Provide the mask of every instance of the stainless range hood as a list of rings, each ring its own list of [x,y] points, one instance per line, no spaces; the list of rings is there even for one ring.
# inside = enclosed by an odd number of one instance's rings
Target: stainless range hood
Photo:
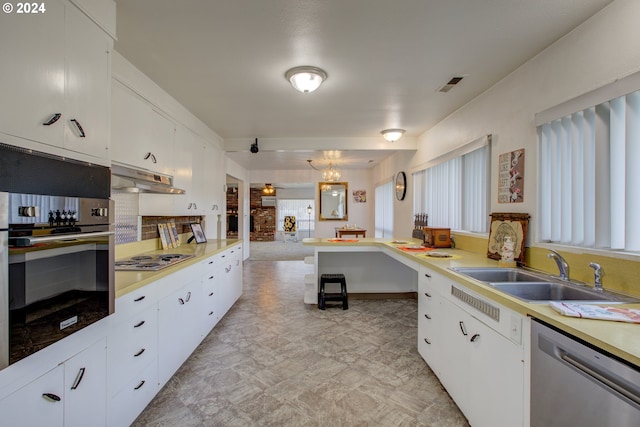
[[[111,167],[112,179],[111,185],[113,189],[137,193],[175,194],[185,194],[185,190],[177,188],[173,186],[173,176],[167,175],[142,169],[138,169],[128,166],[113,163]]]

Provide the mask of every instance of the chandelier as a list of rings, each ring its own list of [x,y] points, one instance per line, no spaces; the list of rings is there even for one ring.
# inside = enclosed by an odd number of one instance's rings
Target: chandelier
[[[341,175],[340,171],[339,171],[333,167],[332,163],[330,163],[328,167],[322,171],[322,177],[324,181],[332,182],[333,181],[339,181],[341,177]]]

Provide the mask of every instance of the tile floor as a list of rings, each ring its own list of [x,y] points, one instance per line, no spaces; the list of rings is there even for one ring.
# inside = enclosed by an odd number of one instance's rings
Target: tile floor
[[[304,275],[313,267],[301,261],[249,261],[244,264],[244,294],[139,417],[133,426],[347,426],[468,426],[466,420],[416,350],[417,300],[350,300],[346,312],[338,306],[322,311],[302,304]]]

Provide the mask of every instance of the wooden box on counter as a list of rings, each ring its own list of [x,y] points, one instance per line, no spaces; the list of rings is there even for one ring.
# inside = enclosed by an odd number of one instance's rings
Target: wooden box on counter
[[[427,247],[436,248],[451,248],[450,228],[442,228],[424,227],[423,230],[424,237],[423,238],[423,246]]]

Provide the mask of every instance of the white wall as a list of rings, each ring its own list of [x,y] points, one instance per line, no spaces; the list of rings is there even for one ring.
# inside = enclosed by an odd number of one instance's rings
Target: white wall
[[[406,239],[411,237],[413,226],[413,188],[410,169],[412,164],[413,158],[416,154],[414,151],[404,151],[397,153],[383,161],[380,165],[376,166],[372,172],[373,189],[377,186],[391,180],[395,181],[396,174],[401,171],[405,172],[407,176],[407,183],[406,196],[403,201],[399,201],[394,197],[393,217],[394,221],[393,225],[394,237]],[[374,194],[374,190],[372,190],[372,197]]]
[[[637,21],[640,16],[640,0],[617,0],[522,66],[488,90],[423,134],[419,139],[417,152],[411,161],[412,170],[420,169],[420,165],[438,156],[486,134],[493,134],[491,212],[528,212],[532,217],[530,237],[535,235],[537,160],[537,137],[534,121],[535,114],[539,112],[640,70],[640,26]],[[497,204],[497,188],[498,176],[497,161],[499,154],[525,147],[525,173],[524,202],[515,204]],[[388,173],[389,163],[377,167],[373,175],[377,178]],[[409,178],[409,194],[413,187]]]

